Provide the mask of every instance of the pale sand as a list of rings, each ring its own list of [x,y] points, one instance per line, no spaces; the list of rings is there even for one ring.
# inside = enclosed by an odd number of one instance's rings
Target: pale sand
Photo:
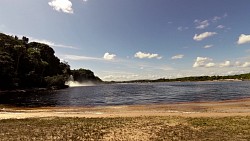
[[[15,119],[29,118],[52,117],[79,117],[94,118],[99,117],[97,118],[106,117],[127,117],[150,116],[172,116],[195,117],[215,117],[238,116],[250,116],[250,98],[246,98],[248,99],[233,100],[214,102],[197,102],[187,103],[165,104],[144,105],[122,106],[88,107],[53,107],[31,108],[0,108],[0,119],[10,119],[17,118]]]

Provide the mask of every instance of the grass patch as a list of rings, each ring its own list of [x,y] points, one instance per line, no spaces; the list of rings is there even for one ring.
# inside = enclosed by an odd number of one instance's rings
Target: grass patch
[[[170,140],[225,140],[229,141],[232,140],[250,140],[250,117],[235,117],[213,118],[189,118],[169,116],[170,117],[130,117],[108,118],[42,118],[20,119],[12,119],[0,120],[0,139],[4,141],[15,140],[145,140],[153,140],[157,141]]]

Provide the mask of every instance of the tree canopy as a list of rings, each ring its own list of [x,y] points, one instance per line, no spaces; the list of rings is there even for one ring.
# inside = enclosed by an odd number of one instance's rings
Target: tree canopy
[[[102,81],[99,77],[95,76],[93,72],[90,70],[79,68],[81,69],[76,70],[72,70],[71,73],[74,79],[74,81],[83,82],[87,82],[89,81],[97,83],[102,82]]]
[[[96,77],[92,71],[83,69],[79,69],[79,71],[75,70],[74,69],[71,73],[70,66],[67,62],[61,62],[59,58],[55,56],[55,51],[49,46],[45,44],[36,42],[29,42],[29,38],[23,36],[20,40],[16,35],[15,37],[7,35],[0,33],[0,89],[23,88],[48,87],[56,87],[61,88],[65,86],[65,81],[67,81],[72,72],[76,80],[83,80],[84,78],[89,79],[96,80],[100,80],[100,78]]]

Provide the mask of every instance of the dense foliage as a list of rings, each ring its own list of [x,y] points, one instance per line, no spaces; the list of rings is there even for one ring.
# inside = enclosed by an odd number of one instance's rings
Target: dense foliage
[[[102,81],[99,77],[95,76],[93,72],[90,70],[79,68],[81,69],[75,70],[71,70],[71,73],[74,79],[74,81],[83,82],[88,82],[90,81],[96,83],[102,82]]]
[[[65,83],[68,79],[71,74],[70,66],[65,62],[60,62],[59,58],[55,56],[54,50],[49,46],[45,44],[34,42],[29,43],[29,38],[24,37],[20,40],[17,36],[13,37],[0,33],[0,89],[25,88],[49,87],[53,87],[60,88],[65,87]],[[86,78],[91,78],[91,80],[94,75],[92,71],[86,70],[85,74]],[[82,69],[78,72],[84,72],[84,69]],[[74,75],[77,71],[73,71]]]

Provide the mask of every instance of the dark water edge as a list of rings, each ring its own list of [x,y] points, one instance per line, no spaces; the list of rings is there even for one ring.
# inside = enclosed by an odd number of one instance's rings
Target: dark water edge
[[[175,82],[153,83],[145,83],[111,84],[105,84],[90,86],[75,87],[71,87],[66,89],[45,91],[7,92],[0,92],[0,105],[4,106],[19,107],[82,107],[105,106],[130,105],[164,104],[178,103],[187,102],[201,102],[214,101],[233,100],[246,98],[250,98],[250,81],[243,81],[239,82]]]

